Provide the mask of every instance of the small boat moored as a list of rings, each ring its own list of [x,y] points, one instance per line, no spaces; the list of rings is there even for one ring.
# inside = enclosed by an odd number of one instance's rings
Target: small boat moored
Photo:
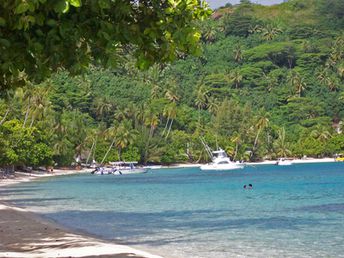
[[[100,175],[107,175],[111,174],[114,175],[118,175],[137,174],[146,173],[148,169],[146,168],[138,168],[134,166],[138,163],[136,162],[125,162],[119,161],[121,162],[112,162],[108,163],[112,166],[106,167],[97,167],[94,171],[90,172],[93,174]]]
[[[280,158],[276,163],[276,165],[283,166],[288,166],[293,164],[293,160],[284,158]]]

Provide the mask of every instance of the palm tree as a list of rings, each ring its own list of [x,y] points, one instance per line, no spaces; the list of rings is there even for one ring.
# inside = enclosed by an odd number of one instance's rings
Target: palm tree
[[[158,84],[154,84],[153,86],[152,84],[151,93],[151,97],[152,99],[156,99],[160,97],[161,89],[161,88]]]
[[[326,83],[330,91],[334,91],[337,90],[337,87],[339,84],[338,78],[334,76],[330,76],[332,77],[328,77]]]
[[[273,144],[274,146],[275,151],[278,157],[286,157],[290,155],[291,153],[291,151],[289,149],[289,144],[286,140],[285,130],[284,127],[283,127],[278,130],[278,137]]]
[[[337,77],[333,74],[330,73],[330,69],[328,68],[326,68],[317,72],[317,78],[319,81],[319,82],[324,84],[328,87],[330,91],[334,91],[336,90],[338,85],[340,84]],[[343,72],[344,74],[344,70],[343,68]]]
[[[292,86],[295,90],[295,93],[299,96],[297,97],[301,97],[302,94],[306,87],[306,83],[305,83],[303,78],[301,77],[299,73],[295,72],[291,72],[289,76],[289,81]]]
[[[51,104],[48,98],[48,95],[50,88],[46,87],[38,87],[33,90],[33,93],[31,99],[32,107],[31,114],[32,112],[30,127],[32,127],[35,120],[36,119],[40,117],[44,117],[47,112],[49,109]]]
[[[114,115],[114,116],[117,121],[121,121],[126,119],[131,115],[129,114],[130,112],[128,108],[122,108],[117,110],[116,111]]]
[[[118,150],[118,156],[120,160],[122,160],[121,157],[122,149],[123,149],[134,142],[137,132],[131,128],[131,122],[127,120],[126,120],[122,122],[117,129],[116,134],[116,146]]]
[[[255,26],[251,25],[249,29],[249,33],[253,34],[256,33],[260,33],[261,31],[261,27],[262,29],[261,25],[253,25]]]
[[[197,106],[198,110],[198,126],[202,125],[201,124],[201,109],[205,108],[207,104],[208,99],[208,95],[209,91],[204,84],[200,84],[197,89],[196,92],[195,105]]]
[[[204,84],[202,84],[197,88],[196,93],[195,104],[199,110],[205,108],[207,103],[209,90],[208,90]]]
[[[170,104],[167,105],[164,110],[164,115],[167,116],[167,120],[163,133],[164,134],[168,126],[166,137],[167,138],[170,132],[173,122],[176,117],[176,111],[177,107],[176,103],[179,99],[179,97],[176,92],[177,86],[176,88],[176,84],[173,80],[172,85],[172,86],[167,89],[165,93],[165,97],[169,102],[170,100]],[[168,125],[169,123],[169,127]]]
[[[101,117],[101,120],[103,120],[106,114],[108,114],[113,110],[115,106],[111,99],[107,96],[100,96],[96,98],[95,99],[94,103],[95,107],[96,115]]]
[[[337,72],[340,78],[344,79],[344,62],[342,65],[337,68]]]
[[[234,143],[235,145],[235,151],[233,156],[233,160],[236,160],[236,158],[238,154],[239,147],[242,141],[241,135],[240,134],[236,132],[230,139],[230,141]]]
[[[321,125],[316,125],[314,129],[310,132],[310,136],[314,138],[319,140],[319,141],[323,143],[325,142],[332,137],[331,133],[327,130],[327,128]]]
[[[12,90],[8,90],[5,92],[6,96],[5,94],[4,104],[6,109],[5,113],[2,118],[0,122],[0,126],[1,125],[6,121],[6,119],[10,112],[14,110],[14,105],[19,101],[16,97],[16,95],[14,91]]]
[[[202,40],[207,43],[213,43],[216,39],[216,29],[210,23],[206,23],[203,27],[202,25]]]
[[[173,123],[175,118],[176,118],[177,112],[176,113],[177,108],[176,103],[173,103],[173,102],[169,105],[168,112],[168,121],[170,121],[169,127],[168,128],[167,133],[165,138],[167,139],[170,133],[171,129]],[[168,125],[168,122],[167,123]]]
[[[56,117],[52,127],[51,134],[51,140],[53,143],[53,154],[56,155],[63,155],[63,154],[68,152],[69,148],[70,148],[68,139],[67,138],[67,126],[61,118],[62,117]]]
[[[243,77],[238,69],[234,69],[236,70],[231,71],[229,75],[229,78],[232,83],[234,83],[235,87],[238,88],[239,88],[240,85],[243,79]]]
[[[73,110],[73,119],[69,123],[67,126],[69,140],[74,144],[75,154],[78,158],[81,154],[86,145],[85,138],[86,140],[87,134],[87,128],[84,119],[83,114],[78,110]]]
[[[18,88],[15,93],[15,94],[17,98],[22,100],[23,107],[24,106],[26,105],[26,110],[24,111],[25,115],[23,125],[23,127],[25,127],[29,116],[31,105],[31,100],[33,88],[32,89],[32,84],[28,84],[28,87],[24,88],[26,89],[20,88]]]
[[[171,102],[175,103],[176,102],[179,100],[179,96],[175,93],[176,89],[174,88],[171,88],[167,89],[167,90],[165,94],[165,98]]]
[[[257,145],[259,136],[262,130],[264,130],[269,124],[268,114],[264,112],[261,112],[261,113],[257,120],[255,127],[257,131],[257,133],[254,142],[253,149],[253,153],[256,149]]]
[[[110,145],[101,162],[101,164],[103,164],[112,148],[115,145],[117,148],[119,161],[121,158],[122,149],[133,143],[137,133],[137,131],[133,129],[130,121],[128,120],[124,120],[119,124],[115,122],[111,127],[106,130],[107,137],[112,140]]]
[[[219,107],[217,103],[215,98],[211,96],[211,97],[208,98],[207,108],[210,113],[215,114],[217,111]]]
[[[322,83],[325,83],[327,80],[329,76],[328,73],[328,69],[326,68],[324,69],[319,69],[316,74],[317,75],[317,79]]]
[[[240,44],[238,44],[234,47],[233,54],[234,60],[238,63],[240,63],[241,62],[243,58],[242,53],[242,49]]]
[[[342,36],[337,37],[331,49],[330,55],[326,63],[326,67],[331,68],[335,68],[338,62],[339,62],[343,59],[344,55],[344,36],[340,35]]]
[[[151,109],[150,109],[145,112],[145,119],[144,121],[145,125],[150,127],[149,135],[151,139],[152,135],[153,137],[154,131],[156,129],[159,122],[158,115]]]
[[[262,36],[262,38],[268,41],[273,40],[278,34],[282,33],[282,30],[276,26],[270,24],[265,25],[267,26],[261,27],[260,32]]]
[[[267,89],[269,93],[276,85],[278,85],[278,79],[275,77],[269,74],[270,75],[268,75],[264,73],[263,74],[264,79],[267,84]]]

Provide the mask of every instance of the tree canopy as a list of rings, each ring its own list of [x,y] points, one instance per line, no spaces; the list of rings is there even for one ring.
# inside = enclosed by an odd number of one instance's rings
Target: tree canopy
[[[130,51],[137,58],[137,65],[141,68],[147,68],[155,62],[166,62],[175,60],[180,53],[200,54],[200,45],[198,44],[200,37],[195,21],[202,20],[210,14],[210,10],[204,1],[196,0],[185,1],[173,0],[147,0],[143,1],[131,0],[58,0],[54,1],[40,0],[5,0],[0,2],[0,91],[15,85],[22,85],[28,80],[37,82],[41,81],[59,68],[69,69],[72,73],[76,73],[87,68],[90,63],[113,66],[119,62],[119,52]]]

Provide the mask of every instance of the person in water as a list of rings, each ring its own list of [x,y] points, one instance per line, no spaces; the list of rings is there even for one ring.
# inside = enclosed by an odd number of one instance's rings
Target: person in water
[[[253,185],[251,184],[247,185],[249,186],[247,187],[246,183],[243,187],[245,189],[253,189]]]

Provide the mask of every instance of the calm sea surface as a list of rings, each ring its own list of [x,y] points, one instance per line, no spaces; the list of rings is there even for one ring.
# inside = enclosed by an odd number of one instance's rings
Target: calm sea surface
[[[196,168],[154,170],[142,175],[110,176],[80,175],[50,178],[0,189],[0,196],[18,205],[34,211],[67,227],[92,234],[104,239],[112,240],[168,257],[202,257],[206,258],[243,257],[344,257],[344,163],[300,164],[285,167],[268,165],[252,167],[230,172],[204,172]],[[253,190],[243,190],[243,184],[253,184]]]

